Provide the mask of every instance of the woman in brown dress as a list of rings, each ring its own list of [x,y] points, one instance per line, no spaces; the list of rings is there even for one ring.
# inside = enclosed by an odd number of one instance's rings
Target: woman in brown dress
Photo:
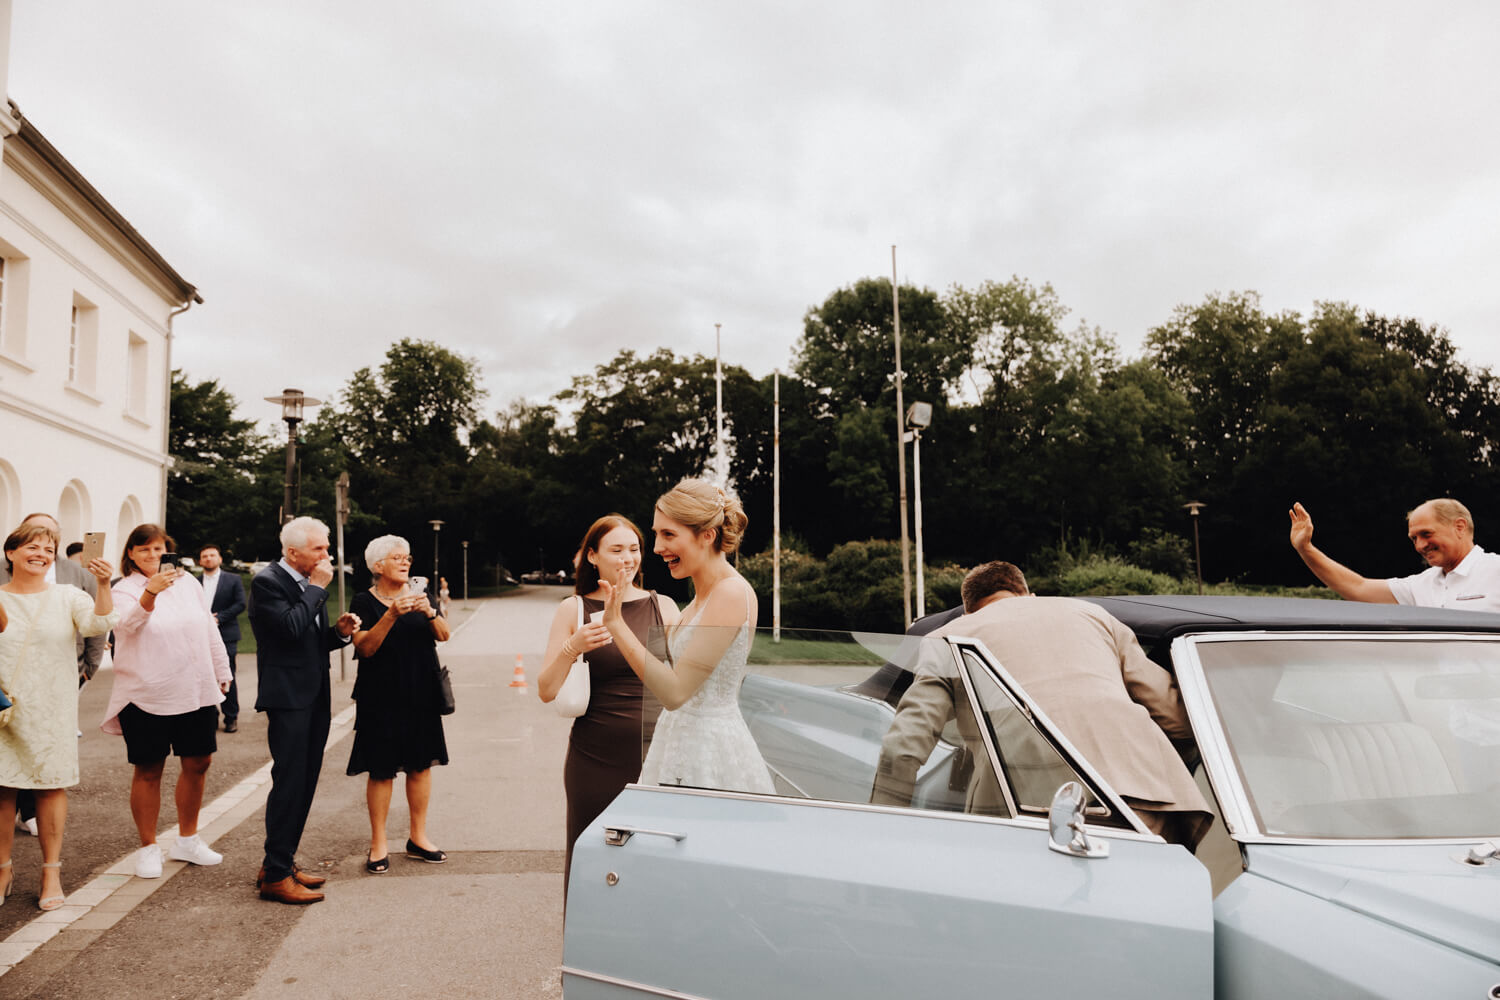
[[[637,526],[619,514],[609,514],[594,522],[582,541],[574,595],[561,602],[553,618],[544,663],[536,684],[543,703],[555,699],[576,657],[582,652],[588,664],[591,690],[587,711],[573,722],[564,769],[564,783],[567,802],[565,892],[574,842],[626,785],[638,779],[643,755],[643,685],[615,646],[606,627],[598,619],[605,603],[600,578],[614,580],[626,569],[632,585],[624,595],[623,616],[635,635],[659,657],[665,659],[665,630],[677,621],[679,611],[672,599],[642,589],[643,538]],[[584,625],[579,628],[579,601],[583,607]]]

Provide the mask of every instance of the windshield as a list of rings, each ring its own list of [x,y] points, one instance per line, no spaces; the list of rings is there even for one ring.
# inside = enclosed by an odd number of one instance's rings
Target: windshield
[[[1267,835],[1303,838],[1374,839],[1491,837],[1500,832],[1500,642],[1491,639],[1391,636],[1364,638],[1238,638],[1227,641],[1198,641],[1195,645],[1232,757],[1259,825]]]

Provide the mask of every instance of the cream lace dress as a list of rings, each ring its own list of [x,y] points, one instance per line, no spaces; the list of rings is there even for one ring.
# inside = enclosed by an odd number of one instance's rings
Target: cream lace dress
[[[638,782],[644,785],[676,785],[725,790],[773,794],[774,786],[763,758],[738,707],[738,693],[745,673],[752,639],[752,626],[748,621],[740,629],[707,680],[681,707],[661,712]],[[685,626],[675,628],[668,646],[674,659],[680,658],[691,631],[706,608],[706,603]]]
[[[69,787],[79,783],[78,742],[78,677],[76,636],[96,636],[110,631],[119,616],[114,612],[102,617],[94,614],[94,599],[77,587],[56,583],[35,594],[0,593],[9,622],[0,637],[0,685],[16,705],[9,725],[0,728],[0,787],[47,789]]]

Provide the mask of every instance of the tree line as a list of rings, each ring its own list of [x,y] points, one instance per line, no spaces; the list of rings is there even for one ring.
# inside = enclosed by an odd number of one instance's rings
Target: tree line
[[[1441,327],[1322,302],[1309,314],[1267,312],[1254,292],[1209,295],[1149,331],[1141,357],[1125,358],[1110,335],[1086,324],[1066,325],[1068,311],[1051,287],[1016,277],[971,288],[900,288],[904,399],[932,403],[934,417],[921,442],[927,562],[966,566],[995,557],[1040,567],[1082,547],[1177,576],[1190,571],[1192,527],[1184,505],[1198,500],[1204,577],[1255,583],[1307,583],[1306,571],[1286,544],[1287,508],[1299,499],[1318,517],[1319,544],[1371,575],[1397,575],[1421,568],[1404,539],[1403,513],[1429,496],[1457,495],[1474,510],[1481,543],[1497,484],[1500,388],[1490,370],[1465,364]],[[372,535],[392,531],[411,539],[419,567],[432,560],[431,519],[440,519],[443,571],[454,582],[462,540],[468,539],[471,581],[493,582],[499,569],[567,568],[582,530],[599,514],[618,509],[648,528],[653,499],[679,478],[712,468],[715,439],[713,358],[623,350],[544,403],[517,402],[486,416],[478,364],[434,342],[409,338],[392,346],[379,367],[362,369],[303,427],[300,511],[332,522],[334,481],[346,469],[353,485],[347,551],[357,554]],[[788,371],[779,376],[783,546],[821,560],[843,542],[898,538],[895,384],[890,280],[863,278],[808,309]],[[242,558],[273,558],[284,447],[234,415],[235,401],[213,380],[194,383],[179,371],[173,382],[168,527],[191,544],[214,539]],[[751,517],[746,555],[770,548],[774,381],[728,365],[723,390],[731,478]],[[647,583],[681,597],[652,559]]]

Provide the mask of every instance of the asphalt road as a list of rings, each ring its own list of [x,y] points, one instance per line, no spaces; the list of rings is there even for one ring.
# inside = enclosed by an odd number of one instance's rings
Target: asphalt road
[[[112,677],[105,670],[81,693],[81,784],[71,791],[63,858],[68,907],[44,916],[36,908],[39,856],[35,839],[17,834],[14,855],[18,889],[0,911],[0,998],[90,998],[558,997],[561,955],[564,806],[561,773],[569,723],[536,700],[534,680],[552,610],[566,589],[527,586],[504,598],[454,605],[455,636],[442,651],[454,677],[458,711],[445,721],[451,764],[436,771],[428,830],[451,860],[436,866],[403,857],[407,815],[399,781],[387,829],[393,849],[390,872],[373,877],[362,870],[369,839],[364,777],[347,777],[353,661],[343,681],[333,658],[335,725],[299,861],[329,876],[328,900],[305,908],[259,901],[252,884],[262,853],[266,764],[265,719],[246,708],[237,734],[222,735],[207,782],[204,835],[226,859],[210,869],[169,862],[160,881],[130,876],[137,839],[128,813],[129,768],[122,739],[98,731]],[[176,763],[169,763],[160,830],[176,834],[171,798]],[[254,705],[254,658],[240,658],[241,702]],[[531,684],[524,693],[510,687],[518,653]]]

